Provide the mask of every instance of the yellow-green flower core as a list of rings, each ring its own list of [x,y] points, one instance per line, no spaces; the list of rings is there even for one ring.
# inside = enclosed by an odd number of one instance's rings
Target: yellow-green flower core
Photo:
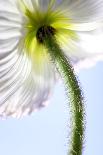
[[[41,11],[39,6],[37,6],[33,9],[35,10],[30,10],[23,2],[22,4],[22,8],[27,20],[25,27],[26,29],[26,35],[24,39],[25,41],[25,46],[26,50],[25,50],[28,55],[33,59],[35,59],[35,63],[39,65],[40,63],[42,64],[43,59],[49,59],[47,58],[48,56],[47,51],[43,44],[40,45],[40,39],[38,43],[37,34],[38,30],[44,26],[47,27],[47,26],[50,27],[55,30],[55,37],[58,43],[61,47],[68,46],[70,45],[71,39],[77,39],[77,35],[76,35],[75,31],[71,30],[71,28],[73,25],[71,24],[71,20],[67,17],[63,10],[59,9],[53,9],[53,7],[48,6],[47,10],[43,11],[43,10]],[[41,38],[42,42],[43,41],[42,39],[44,38]]]

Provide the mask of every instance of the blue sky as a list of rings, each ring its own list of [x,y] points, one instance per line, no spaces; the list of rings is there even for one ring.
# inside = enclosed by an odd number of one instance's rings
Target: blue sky
[[[33,115],[25,117],[21,119],[18,119],[10,118],[6,120],[0,120],[0,154],[3,155],[59,155],[66,155],[68,143],[69,136],[68,131],[70,132],[70,127],[69,129],[70,124],[69,117],[69,110],[66,96],[65,95],[64,88],[62,83],[58,83],[55,87],[53,96],[51,98],[49,106],[45,108],[38,112],[35,112]],[[103,82],[102,83],[103,75],[103,63],[101,62],[97,64],[97,65],[90,69],[82,70],[79,74],[79,78],[83,87],[85,96],[86,104],[85,102],[86,110],[86,127],[87,125],[85,137],[84,151],[83,155],[102,155],[103,153],[103,148],[102,150],[103,144],[103,118]]]

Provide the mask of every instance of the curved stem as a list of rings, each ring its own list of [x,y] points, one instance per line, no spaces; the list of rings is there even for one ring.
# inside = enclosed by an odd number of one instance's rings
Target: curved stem
[[[70,104],[71,118],[71,126],[72,130],[71,133],[71,137],[69,149],[68,154],[71,155],[81,155],[82,153],[83,144],[84,134],[84,125],[85,127],[84,120],[84,110],[83,99],[82,92],[80,88],[79,83],[75,75],[72,67],[70,63],[65,56],[57,43],[55,38],[48,35],[48,36],[44,38],[44,43],[46,47],[47,48],[52,60],[56,66],[56,67],[58,70],[64,81],[65,86],[67,91],[67,94],[70,99],[69,106]]]

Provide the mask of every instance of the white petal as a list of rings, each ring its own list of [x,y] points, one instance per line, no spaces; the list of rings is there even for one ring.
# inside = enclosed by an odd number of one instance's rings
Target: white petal
[[[15,60],[11,58],[14,58],[12,57],[16,58],[15,55],[16,52],[17,54],[17,46],[19,46],[19,42],[21,42],[21,37],[23,37],[22,24],[23,21],[22,20],[21,16],[17,10],[16,6],[15,6],[8,0],[5,1],[1,0],[0,0],[1,4],[0,2],[0,66],[1,64],[0,69],[0,71],[3,70],[1,71],[5,70],[6,72],[6,68],[9,68],[12,63],[12,66],[14,62],[10,60]]]
[[[71,27],[69,25],[68,29],[76,31],[90,31],[100,28],[102,25],[103,27],[103,23],[101,22],[92,22],[88,23],[73,23]]]
[[[4,0],[0,0],[0,40],[4,39],[8,39],[17,37],[21,37],[22,36],[24,31],[23,30],[24,18],[18,9],[16,5],[9,0],[3,1]]]
[[[10,39],[6,40],[1,40],[0,45],[1,45],[0,48],[0,115],[4,116],[4,112],[6,116],[8,113],[5,112],[9,104],[6,103],[8,103],[10,98],[15,94],[24,82],[28,77],[30,73],[31,69],[31,66],[28,59],[27,58],[26,54],[23,53],[22,48],[20,48],[18,44],[18,40],[16,39]],[[14,102],[12,101],[11,101],[12,103]],[[13,104],[12,106],[14,107]],[[11,103],[10,104],[11,106]]]
[[[46,106],[47,100],[49,97],[51,93],[53,85],[54,85],[54,73],[51,66],[47,63],[45,62],[43,71],[43,75],[42,73],[36,74],[34,69],[33,71],[31,68],[30,61],[29,64],[27,60],[22,58],[22,62],[21,60],[18,60],[17,64],[15,64],[14,69],[13,67],[11,71],[6,75],[6,78],[4,74],[4,79],[0,78],[0,81],[2,86],[0,96],[0,116],[3,117],[11,116],[16,117],[20,117],[24,115],[30,114],[32,112],[45,106]],[[3,80],[5,81],[3,84]],[[31,69],[31,74],[30,72]]]
[[[20,15],[20,12],[17,5],[18,0],[12,0],[14,1],[10,0],[0,0],[0,11],[4,11],[9,13],[13,13],[19,15]]]
[[[14,108],[14,106],[18,106],[17,105],[13,105],[13,104],[16,104],[12,101],[14,100],[10,100],[11,102],[9,103],[9,99],[13,97],[15,97],[14,93],[19,91],[17,90],[20,89],[20,88],[29,75],[30,73],[30,65],[28,65],[28,62],[25,56],[22,55],[19,57],[18,58],[14,64],[9,67],[9,71],[8,69],[7,72],[0,77],[0,87],[1,85],[0,90],[0,115],[8,115],[8,111],[9,113],[7,106],[8,108],[10,103],[10,106],[12,102],[13,103],[12,105]],[[17,55],[14,56],[17,57]],[[3,111],[1,110],[4,109]],[[15,99],[16,101],[16,98]]]
[[[74,41],[70,42],[72,43],[72,48],[70,47],[69,49],[68,47],[64,49],[67,56],[70,58],[74,65],[76,69],[87,68],[92,66],[96,64],[96,62],[101,61],[103,61],[103,29],[101,28],[102,29],[98,29],[94,31],[88,32],[82,33],[84,32],[78,32],[79,40],[80,41]]]
[[[88,22],[95,21],[93,22],[100,21],[103,19],[103,0],[62,0],[62,1],[59,7],[63,9],[66,14],[66,16],[67,14],[72,21],[73,19],[74,24],[76,21],[76,23],[80,22],[78,23],[83,22]]]

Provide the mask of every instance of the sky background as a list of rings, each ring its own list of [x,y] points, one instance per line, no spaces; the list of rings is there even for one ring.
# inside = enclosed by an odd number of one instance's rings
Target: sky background
[[[6,120],[0,120],[0,155],[67,155],[68,145],[68,141],[69,137],[68,130],[70,133],[69,108],[66,95],[65,94],[64,87],[62,83],[58,83],[55,87],[53,96],[51,98],[49,106],[45,108],[38,112],[33,113],[33,115],[25,117],[21,119],[18,119],[10,118]],[[86,129],[85,138],[84,151],[83,155],[103,155],[103,62],[99,62],[97,65],[90,69],[82,70],[79,74],[79,78],[84,91],[85,96],[86,118]]]

